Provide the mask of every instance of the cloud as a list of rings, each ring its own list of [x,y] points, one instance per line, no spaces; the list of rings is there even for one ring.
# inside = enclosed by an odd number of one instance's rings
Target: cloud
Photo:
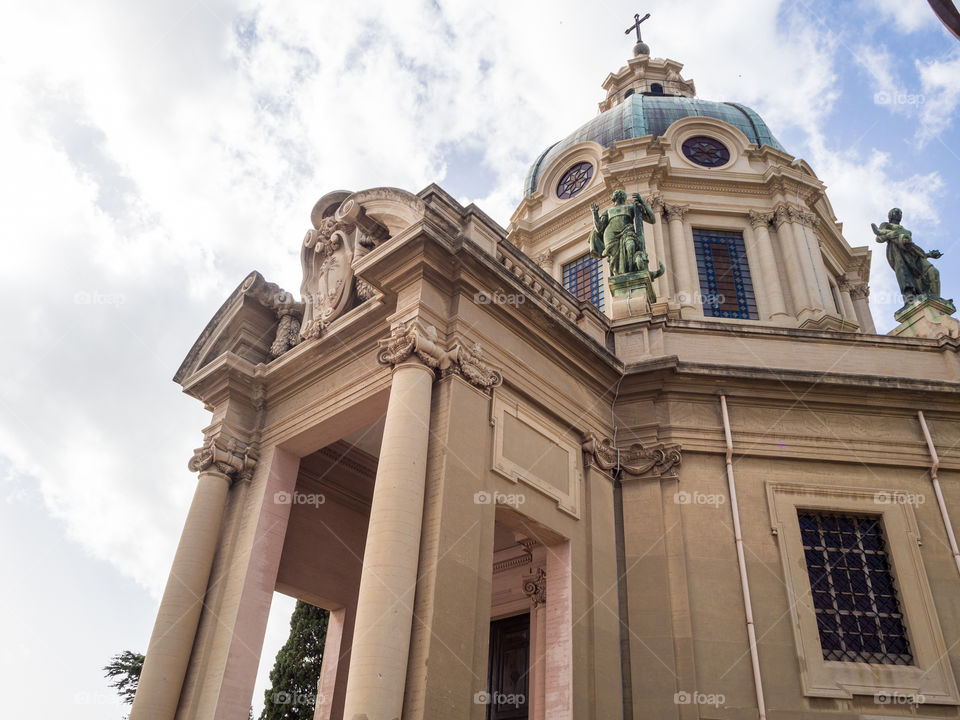
[[[917,134],[918,141],[922,144],[940,136],[944,132],[951,127],[960,101],[960,52],[955,51],[950,58],[926,63],[917,61],[916,65],[920,80],[922,93],[924,100],[920,113],[921,125]],[[954,148],[953,153],[956,158],[958,150]]]
[[[892,32],[898,30],[910,33],[938,24],[938,20],[933,11],[926,2],[904,2],[900,0],[865,0],[860,4],[867,14],[877,12],[885,18],[894,22],[896,27],[887,29]]]

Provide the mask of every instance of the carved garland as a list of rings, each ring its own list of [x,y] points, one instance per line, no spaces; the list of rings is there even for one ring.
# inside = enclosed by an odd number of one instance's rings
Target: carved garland
[[[409,326],[402,322],[392,330],[390,337],[379,341],[378,362],[387,365],[396,365],[415,355],[427,366],[439,372],[442,377],[452,374],[460,375],[469,382],[483,389],[490,389],[503,383],[501,373],[488,367],[481,359],[482,350],[478,342],[468,350],[458,342],[446,350],[440,345],[436,328],[432,326],[424,327],[415,322]]]
[[[596,459],[597,466],[605,470],[613,470],[618,467],[633,476],[654,478],[675,477],[677,473],[672,469],[681,463],[681,452],[680,445],[658,443],[647,447],[641,443],[635,443],[626,448],[617,449],[609,438],[598,439],[595,435],[591,434],[588,440],[583,443],[583,450]]]

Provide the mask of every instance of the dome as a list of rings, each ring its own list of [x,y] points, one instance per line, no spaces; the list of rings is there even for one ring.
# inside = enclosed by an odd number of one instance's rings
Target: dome
[[[541,168],[547,167],[551,161],[567,149],[581,142],[591,141],[610,148],[618,141],[652,135],[656,137],[661,136],[674,121],[688,117],[710,117],[732,125],[758,146],[768,145],[780,150],[784,150],[760,116],[750,108],[737,103],[707,101],[689,97],[654,95],[634,93],[588,122],[564,139],[547,148],[531,166],[524,184],[524,195],[529,198],[535,192]]]

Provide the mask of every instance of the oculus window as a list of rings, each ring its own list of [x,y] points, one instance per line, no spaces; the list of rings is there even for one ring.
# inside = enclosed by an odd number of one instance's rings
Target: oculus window
[[[705,136],[695,136],[684,141],[681,148],[685,157],[696,164],[707,167],[719,167],[728,163],[730,159],[730,153],[727,147],[717,139]]]
[[[910,666],[913,660],[902,613],[891,570],[880,517],[844,515],[798,510],[798,518],[822,652],[824,660]]]
[[[710,317],[749,319],[758,319],[756,304],[742,233],[694,229],[693,233],[701,296],[704,315]]]
[[[602,269],[601,260],[588,254],[583,256],[572,262],[564,265],[562,271],[562,284],[579,300],[585,300],[590,302],[602,312],[604,308],[604,296],[602,284]]]
[[[582,191],[593,177],[594,169],[591,163],[584,161],[574,165],[566,171],[559,181],[557,188],[557,194],[560,199],[567,199],[572,197]]]

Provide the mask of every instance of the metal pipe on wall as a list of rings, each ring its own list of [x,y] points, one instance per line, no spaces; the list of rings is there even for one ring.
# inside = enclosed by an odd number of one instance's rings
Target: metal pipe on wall
[[[725,395],[721,395],[720,400],[726,447],[726,470],[734,529],[736,547],[741,583],[749,645],[759,716],[760,720],[766,720],[766,713],[760,669],[750,591],[746,568],[732,460],[733,446],[728,413]]]
[[[939,459],[924,417],[923,411],[919,409],[918,414],[919,422],[931,456],[930,476],[942,518],[948,537],[951,550],[959,573],[960,571],[960,552],[942,492],[938,477]]]

